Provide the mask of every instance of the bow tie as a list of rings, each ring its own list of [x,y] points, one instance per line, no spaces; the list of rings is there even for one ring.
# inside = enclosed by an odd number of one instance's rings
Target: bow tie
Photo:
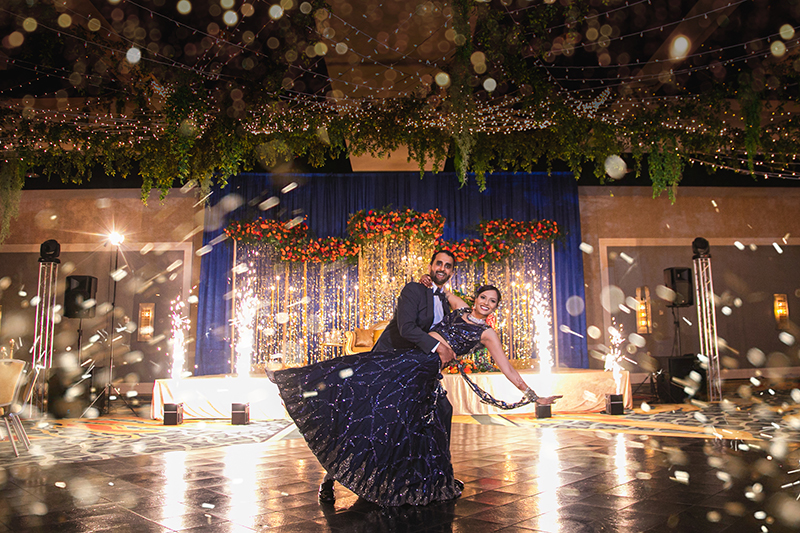
[[[438,297],[442,303],[444,305],[447,301],[446,297],[444,293],[441,289],[442,288],[437,288],[434,292],[434,296]]]

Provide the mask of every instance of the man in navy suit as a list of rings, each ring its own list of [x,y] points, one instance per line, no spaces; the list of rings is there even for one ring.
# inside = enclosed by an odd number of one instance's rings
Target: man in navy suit
[[[437,294],[453,274],[455,261],[453,253],[446,250],[439,250],[433,254],[429,267],[429,273],[432,283],[430,288],[418,282],[410,282],[405,285],[400,294],[395,314],[371,351],[377,352],[400,351],[417,347],[426,352],[436,351],[444,364],[456,357],[451,348],[440,343],[428,333],[433,326],[442,320],[443,316],[450,312],[450,307],[445,297]]]

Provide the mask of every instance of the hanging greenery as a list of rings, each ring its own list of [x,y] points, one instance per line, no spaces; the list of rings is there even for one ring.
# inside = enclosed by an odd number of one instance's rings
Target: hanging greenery
[[[199,44],[188,43],[206,63],[177,63],[182,41],[196,34],[189,25],[175,21],[175,37],[137,51],[154,56],[152,61],[131,60],[132,44],[85,22],[71,34],[69,57],[59,57],[60,39],[44,30],[26,36],[23,47],[8,50],[24,68],[65,74],[73,85],[56,93],[57,108],[37,107],[35,97],[10,100],[0,110],[7,168],[26,168],[70,182],[83,182],[98,165],[109,175],[125,179],[136,168],[143,179],[143,199],[155,188],[164,193],[192,179],[205,188],[223,184],[231,175],[256,168],[268,169],[299,156],[316,166],[347,154],[384,156],[404,145],[421,170],[432,161],[438,167],[450,157],[463,184],[471,171],[482,189],[493,171],[530,171],[536,164],[565,162],[578,179],[587,162],[601,180],[607,178],[604,164],[609,156],[623,155],[639,176],[646,162],[655,197],[666,191],[672,200],[686,165],[745,169],[757,176],[782,175],[800,148],[800,122],[788,114],[762,126],[764,112],[783,109],[764,102],[792,100],[782,81],[798,77],[790,63],[766,59],[743,69],[735,80],[710,75],[701,91],[684,91],[671,69],[654,79],[671,87],[669,94],[651,94],[629,79],[583,92],[567,90],[553,79],[554,59],[573,55],[577,49],[603,52],[611,35],[589,40],[587,27],[597,29],[596,1],[546,2],[511,11],[506,4],[458,0],[450,7],[453,49],[437,77],[400,96],[361,98],[333,97],[321,58],[339,48],[325,25],[330,18],[330,6],[318,1],[286,4],[269,24],[270,32],[221,30],[216,22],[198,35]],[[57,28],[60,11],[39,3],[30,9],[44,27]],[[17,191],[19,171],[3,171],[4,188]],[[13,212],[13,194],[3,196],[3,228]],[[734,110],[741,113],[741,122],[729,120]],[[251,16],[243,10],[242,25]],[[87,55],[73,65],[78,53]]]

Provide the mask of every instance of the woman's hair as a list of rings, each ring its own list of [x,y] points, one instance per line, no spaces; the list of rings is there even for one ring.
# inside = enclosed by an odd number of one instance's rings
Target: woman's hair
[[[501,300],[501,292],[495,286],[491,285],[483,285],[476,290],[475,296],[475,300],[484,292],[492,290],[497,293],[498,303],[499,304]]]

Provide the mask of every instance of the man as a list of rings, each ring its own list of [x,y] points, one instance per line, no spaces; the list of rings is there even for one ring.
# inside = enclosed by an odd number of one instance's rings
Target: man
[[[432,284],[430,288],[418,282],[408,282],[401,291],[396,309],[393,317],[371,351],[378,352],[402,351],[416,347],[427,352],[436,352],[444,364],[455,358],[455,353],[450,347],[441,343],[428,333],[432,327],[440,322],[444,316],[450,312],[450,307],[441,289],[453,275],[455,256],[449,250],[438,250],[433,254],[429,267],[429,274]],[[446,396],[446,391],[438,396],[437,409],[449,436],[452,416],[452,406]],[[319,501],[323,503],[333,503],[335,499],[333,478],[327,474],[319,488]]]
[[[441,344],[427,332],[451,310],[443,294],[439,296],[441,289],[452,276],[455,262],[454,255],[449,250],[439,250],[433,254],[429,267],[429,273],[432,283],[430,288],[418,282],[406,283],[398,298],[398,304],[393,317],[371,351],[380,352],[406,350],[416,347],[427,352],[437,351],[444,364],[455,358],[455,353],[447,346]]]

